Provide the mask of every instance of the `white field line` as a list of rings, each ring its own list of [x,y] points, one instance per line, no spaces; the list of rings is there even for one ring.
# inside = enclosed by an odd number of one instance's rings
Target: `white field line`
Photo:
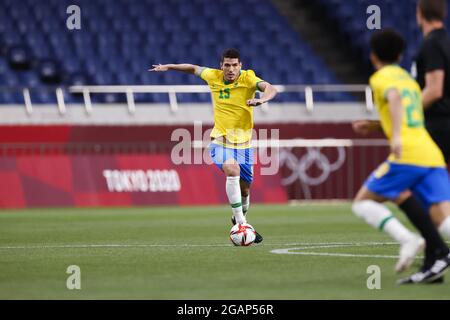
[[[313,256],[320,256],[341,257],[347,257],[368,258],[382,258],[397,259],[400,257],[397,255],[378,255],[360,254],[356,254],[336,253],[332,253],[312,252],[284,252],[284,254],[308,255]],[[270,252],[274,253],[283,254],[283,252],[273,252],[276,250]],[[416,257],[419,258],[424,258],[422,257]]]
[[[379,258],[396,259],[400,256],[396,255],[390,255],[360,254],[338,253],[317,252],[305,251],[296,251],[299,250],[306,250],[322,248],[331,248],[354,247],[359,247],[379,245],[387,245],[398,244],[394,242],[386,243],[374,243],[364,243],[342,244],[316,245],[309,246],[288,248],[271,250],[271,253],[279,254],[302,255],[319,256],[342,257],[370,258]],[[424,258],[419,256],[415,258]]]
[[[183,248],[184,247],[190,248],[203,247],[234,247],[231,243],[227,244],[223,243],[224,244],[78,244],[56,245],[45,244],[35,245],[9,246],[0,246],[0,250],[25,249],[57,249],[100,248],[121,248],[146,247],[150,248],[165,247]],[[279,250],[294,250],[318,248],[337,247],[367,246],[388,245],[398,244],[395,242],[360,242],[356,243],[342,242],[343,243],[338,242],[334,243],[329,242],[327,243],[266,243],[257,246],[302,246],[297,248],[281,249]]]
[[[337,243],[267,243],[258,246],[297,246],[289,248],[271,250],[270,253],[281,254],[320,256],[341,257],[364,258],[384,258],[395,259],[399,257],[396,255],[379,255],[359,254],[337,253],[302,251],[293,251],[296,250],[305,250],[329,248],[362,247],[392,245],[399,245],[395,242],[357,242],[353,243],[349,242],[343,243],[336,242]],[[217,247],[223,247],[234,248],[234,246],[230,244],[84,244],[62,245],[44,245],[16,246],[0,246],[0,250],[31,249],[55,249],[106,248],[104,249],[111,248],[159,248],[163,247],[170,248],[194,248]]]

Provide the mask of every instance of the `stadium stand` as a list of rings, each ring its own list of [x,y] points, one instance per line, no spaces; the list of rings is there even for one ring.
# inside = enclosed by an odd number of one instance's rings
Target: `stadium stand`
[[[416,1],[406,0],[356,0],[352,1],[330,0],[319,0],[323,6],[324,12],[337,22],[337,29],[349,39],[348,43],[358,49],[361,53],[361,59],[365,59],[368,65],[369,48],[368,44],[372,33],[367,31],[366,20],[369,14],[364,14],[369,6],[376,5],[380,7],[381,11],[381,28],[392,27],[399,31],[404,37],[407,43],[407,47],[401,65],[409,70],[422,38],[421,32],[416,24]],[[447,17],[446,26],[450,25],[450,17]]]
[[[186,1],[176,0],[109,1],[105,0],[46,0],[3,0],[0,12],[0,85],[34,87],[49,85],[112,85],[151,84],[158,85],[181,84],[204,84],[200,79],[177,73],[171,73],[155,76],[146,72],[151,63],[188,62],[209,66],[218,66],[219,55],[225,47],[235,47],[241,50],[245,67],[256,70],[258,75],[275,84],[334,84],[338,82],[335,76],[302,38],[289,25],[283,16],[278,14],[269,0],[232,1],[228,0],[207,1],[201,0]],[[81,7],[81,30],[71,30],[66,29],[67,7],[73,3]],[[0,95],[0,103],[23,103],[23,98],[20,93],[3,91]],[[135,94],[136,101],[168,102],[167,94]],[[209,96],[204,94],[178,94],[179,102],[209,102]],[[352,99],[343,93],[318,93],[316,100],[338,101]],[[37,91],[32,95],[33,103],[45,103],[54,102],[55,98],[46,91]],[[276,98],[281,102],[304,99],[301,93],[287,93]],[[106,102],[122,102],[126,97],[114,94],[108,94],[96,98]],[[77,96],[66,96],[67,102],[77,102]]]

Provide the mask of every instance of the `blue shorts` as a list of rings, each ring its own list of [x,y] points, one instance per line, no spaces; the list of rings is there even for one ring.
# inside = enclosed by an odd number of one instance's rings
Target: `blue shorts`
[[[208,148],[209,148],[210,155],[213,161],[221,171],[223,163],[229,159],[234,159],[239,164],[240,168],[240,178],[245,181],[249,183],[253,182],[253,172],[254,152],[253,148],[240,149],[228,148],[215,143],[211,143]]]
[[[369,177],[364,184],[370,191],[389,199],[393,200],[397,198],[403,191],[410,190],[422,203],[427,212],[432,205],[444,201],[450,201],[450,181],[448,173],[445,168],[437,167],[423,167],[419,166],[393,163],[386,161],[377,168]]]

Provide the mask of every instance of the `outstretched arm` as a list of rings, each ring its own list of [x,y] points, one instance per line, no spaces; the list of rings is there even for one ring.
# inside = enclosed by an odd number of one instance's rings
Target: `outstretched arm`
[[[184,72],[187,73],[191,74],[200,75],[201,72],[204,68],[197,65],[189,64],[167,64],[161,65],[163,64],[160,64],[156,65],[152,65],[152,68],[147,71],[156,72],[163,72],[171,70]]]
[[[267,82],[264,81],[257,84],[259,89],[264,92],[260,99],[251,99],[247,100],[247,105],[252,106],[257,106],[267,102],[271,100],[277,95],[277,91],[274,86]]]

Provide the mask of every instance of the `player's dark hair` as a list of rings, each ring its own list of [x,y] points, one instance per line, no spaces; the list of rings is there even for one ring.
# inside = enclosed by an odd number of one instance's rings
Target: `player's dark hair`
[[[372,52],[376,55],[381,62],[389,64],[397,63],[405,47],[405,42],[402,36],[396,31],[388,28],[374,33],[371,39],[370,44]]]
[[[224,51],[221,57],[221,62],[223,62],[225,58],[232,58],[230,59],[237,58],[239,62],[240,60],[240,54],[238,50],[233,48],[229,48]]]
[[[444,21],[447,11],[447,6],[446,1],[448,0],[419,0],[418,3],[418,7],[423,17],[428,21]]]

